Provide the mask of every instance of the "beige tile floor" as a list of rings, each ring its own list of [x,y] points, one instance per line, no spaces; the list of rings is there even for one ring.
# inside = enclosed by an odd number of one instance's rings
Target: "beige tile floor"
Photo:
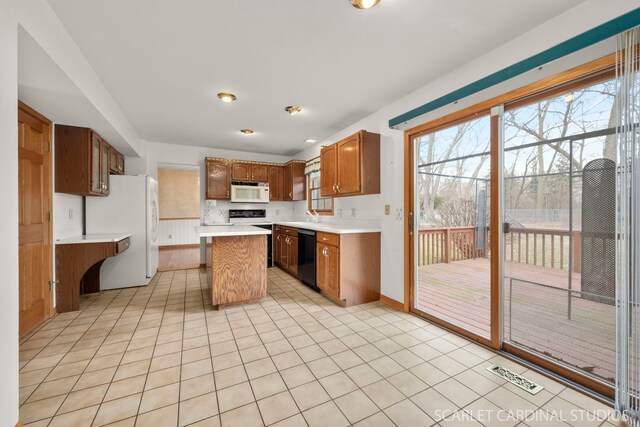
[[[56,316],[20,345],[20,417],[26,426],[233,426],[246,427],[267,425],[290,426],[454,426],[458,425],[513,426],[569,425],[558,418],[577,426],[614,425],[608,407],[427,322],[378,303],[342,309],[276,268],[269,270],[269,296],[259,302],[216,311],[209,304],[205,273],[195,270],[158,273],[148,287],[110,291],[82,300],[81,311]],[[502,364],[546,386],[542,392],[532,396],[486,371],[491,363]]]

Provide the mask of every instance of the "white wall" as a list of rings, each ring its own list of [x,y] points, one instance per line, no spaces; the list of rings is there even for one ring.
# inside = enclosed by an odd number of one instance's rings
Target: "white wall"
[[[84,215],[83,202],[83,197],[79,196],[60,193],[54,193],[53,200],[53,237],[54,241],[84,234],[83,233],[83,219]]]
[[[14,2],[9,0],[0,0],[0,75],[0,158],[2,162],[0,169],[0,182],[2,182],[2,209],[0,209],[0,269],[2,276],[0,283],[0,338],[2,342],[0,349],[0,426],[14,426],[18,420],[18,220],[18,194],[17,117],[17,34],[18,28],[14,8]]]
[[[200,219],[162,220],[159,221],[158,234],[158,246],[165,246],[188,245],[195,244],[200,244],[200,239],[196,231],[196,229],[201,223]]]
[[[97,128],[105,138],[109,139],[123,154],[139,154],[141,141],[136,131],[82,53],[46,0],[14,0],[17,18],[21,26],[68,77],[71,81],[105,119],[110,126]]]

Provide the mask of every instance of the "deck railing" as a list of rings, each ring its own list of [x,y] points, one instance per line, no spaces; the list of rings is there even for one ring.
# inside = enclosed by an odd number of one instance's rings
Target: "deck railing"
[[[418,266],[442,263],[447,263],[485,256],[484,251],[480,251],[476,250],[476,229],[473,227],[454,227],[450,228],[434,228],[419,230],[418,249]]]
[[[523,228],[511,227],[508,233],[504,234],[504,254],[507,261],[523,263],[557,269],[568,269],[570,264],[570,238],[574,242],[571,251],[572,266],[574,272],[580,272],[582,256],[581,251],[581,231],[574,231],[540,228]],[[432,228],[418,230],[418,266],[489,257],[489,250],[476,249],[476,227],[452,227],[450,228]],[[485,241],[489,241],[488,228]]]

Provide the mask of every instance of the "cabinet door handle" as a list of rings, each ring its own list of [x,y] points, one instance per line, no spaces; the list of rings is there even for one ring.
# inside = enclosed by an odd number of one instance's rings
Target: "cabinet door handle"
[[[339,183],[336,185],[336,189],[338,193],[340,190],[340,185]]]
[[[290,198],[292,198],[292,192],[290,192],[289,195]]]

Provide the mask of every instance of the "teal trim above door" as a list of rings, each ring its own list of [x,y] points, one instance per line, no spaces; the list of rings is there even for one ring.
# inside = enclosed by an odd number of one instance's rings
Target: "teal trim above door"
[[[443,106],[447,105],[517,76],[555,60],[612,37],[631,28],[640,25],[640,7],[567,40],[540,53],[523,60],[463,87],[389,120],[389,127],[394,128],[409,121]]]

